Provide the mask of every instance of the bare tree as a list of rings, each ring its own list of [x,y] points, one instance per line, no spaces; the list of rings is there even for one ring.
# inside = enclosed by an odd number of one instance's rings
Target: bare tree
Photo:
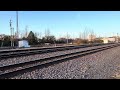
[[[27,38],[28,34],[28,26],[26,26],[25,29],[25,38]]]
[[[67,41],[67,45],[69,42],[70,35],[69,35],[67,31],[66,37]]]
[[[24,36],[23,34],[25,34],[23,32],[19,32],[21,38],[25,37]]]
[[[82,32],[80,32],[79,35],[79,39],[82,39]]]
[[[45,37],[50,36],[50,30],[48,29],[46,30],[45,31]]]
[[[4,36],[0,37],[2,38],[1,48],[3,46],[4,38]]]
[[[39,37],[39,33],[37,32],[33,33],[36,35],[34,36],[38,38]]]
[[[21,39],[24,38],[25,38],[26,34],[26,30],[20,30],[19,34]],[[17,37],[17,32],[16,35]]]
[[[38,38],[39,36],[39,39],[42,39],[42,33],[40,31]]]
[[[90,30],[89,38],[91,43],[93,43],[93,42],[95,38],[95,34],[93,30]]]
[[[89,32],[88,33],[88,28],[86,26],[85,29],[82,34],[83,39],[86,40],[88,36]]]

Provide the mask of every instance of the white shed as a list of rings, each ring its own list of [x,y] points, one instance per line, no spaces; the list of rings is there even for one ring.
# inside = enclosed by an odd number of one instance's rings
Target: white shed
[[[30,47],[30,45],[29,45],[27,40],[23,40],[19,41],[18,45],[19,43],[18,47]]]
[[[103,43],[108,43],[108,38],[103,38],[102,41],[103,39]]]
[[[104,38],[102,39],[104,43],[115,42],[115,38],[113,37],[107,37],[109,38]]]

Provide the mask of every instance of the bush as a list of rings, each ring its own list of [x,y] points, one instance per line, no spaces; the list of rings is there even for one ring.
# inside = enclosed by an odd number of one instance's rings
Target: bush
[[[88,40],[78,39],[76,39],[72,42],[77,45],[86,44],[88,43]]]

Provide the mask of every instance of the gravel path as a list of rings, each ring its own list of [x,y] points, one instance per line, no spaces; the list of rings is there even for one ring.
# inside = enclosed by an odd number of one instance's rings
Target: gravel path
[[[117,47],[107,50],[95,53],[96,54],[93,54],[78,58],[68,61],[57,64],[47,67],[48,68],[37,69],[33,71],[22,74],[24,75],[19,75],[12,78],[13,79],[105,79],[120,78],[120,50],[120,46],[118,47]]]
[[[2,66],[14,64],[21,63],[27,61],[32,61],[36,59],[40,59],[45,57],[49,57],[52,56],[65,54],[74,52],[86,50],[91,49],[98,47],[102,47],[100,46],[96,46],[94,47],[90,47],[77,49],[71,50],[61,51],[48,53],[40,54],[38,54],[26,56],[17,57],[4,59],[0,60],[0,66]],[[105,45],[104,44],[104,46],[105,46]],[[107,46],[107,45],[106,44],[106,46]]]

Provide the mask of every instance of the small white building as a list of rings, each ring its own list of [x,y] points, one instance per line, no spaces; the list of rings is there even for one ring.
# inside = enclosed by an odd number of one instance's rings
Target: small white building
[[[116,41],[114,37],[107,37],[109,38],[105,38],[101,39],[103,40],[103,43],[115,42]]]
[[[106,38],[101,39],[103,40],[103,43],[108,43],[108,39]]]
[[[115,42],[116,41],[115,37],[108,37],[108,40],[111,42]]]
[[[30,45],[29,45],[27,40],[21,40],[20,42],[19,40],[18,47],[30,47]]]

